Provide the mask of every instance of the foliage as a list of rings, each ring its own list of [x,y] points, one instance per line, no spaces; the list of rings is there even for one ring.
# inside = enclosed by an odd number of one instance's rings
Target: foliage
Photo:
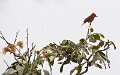
[[[67,64],[69,64],[72,62],[78,64],[78,65],[73,68],[70,72],[70,75],[72,75],[74,71],[75,73],[76,71],[76,75],[82,75],[88,71],[89,67],[94,66],[98,68],[103,69],[103,66],[106,70],[107,66],[110,68],[110,61],[108,57],[108,52],[110,48],[111,44],[116,50],[116,48],[115,44],[111,41],[109,40],[105,41],[105,37],[102,33],[98,33],[94,32],[94,29],[89,26],[87,34],[85,38],[80,39],[78,43],[74,43],[73,41],[69,40],[64,40],[59,44],[54,43],[50,43],[50,44],[44,47],[40,50],[36,50],[35,48],[36,46],[33,42],[29,48],[28,29],[26,30],[27,34],[26,39],[26,52],[22,53],[22,49],[25,49],[24,42],[22,41],[17,41],[18,34],[19,32],[16,33],[15,39],[13,43],[8,42],[3,35],[1,31],[0,34],[1,34],[0,38],[6,42],[7,46],[3,48],[3,53],[5,54],[9,52],[11,54],[13,54],[15,61],[9,66],[6,61],[4,61],[8,67],[4,73],[3,75],[42,75],[42,71],[43,71],[45,75],[52,75],[52,67],[54,64],[56,58],[58,58],[58,64],[61,64],[60,71],[61,72],[65,71],[64,70],[64,66]],[[49,71],[43,69],[44,60],[45,62],[46,60],[49,64],[50,70],[50,74]],[[38,68],[39,64],[42,68]],[[60,61],[63,60],[63,62]]]

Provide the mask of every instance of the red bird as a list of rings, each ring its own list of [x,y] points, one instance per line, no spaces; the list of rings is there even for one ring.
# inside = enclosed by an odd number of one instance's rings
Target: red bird
[[[86,23],[86,22],[90,23],[90,26],[95,17],[97,17],[95,13],[92,13],[91,15],[86,18],[83,22],[84,22],[82,25]]]

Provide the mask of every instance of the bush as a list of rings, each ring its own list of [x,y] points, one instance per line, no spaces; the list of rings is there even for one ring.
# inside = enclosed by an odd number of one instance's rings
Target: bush
[[[116,48],[115,44],[111,41],[109,40],[105,40],[105,36],[101,33],[94,32],[94,30],[90,25],[88,29],[88,31],[86,37],[80,39],[79,42],[80,43],[74,43],[73,41],[69,40],[64,40],[58,44],[54,43],[54,42],[44,47],[40,50],[36,50],[35,47],[37,46],[33,43],[32,43],[30,48],[28,45],[29,40],[28,37],[28,28],[26,31],[27,35],[26,40],[27,40],[26,45],[28,46],[24,46],[24,44],[25,42],[17,40],[18,35],[18,31],[16,34],[15,41],[14,39],[13,43],[7,41],[2,33],[3,32],[0,32],[1,36],[1,39],[5,41],[7,45],[3,48],[3,52],[4,54],[8,53],[12,54],[15,60],[15,62],[14,62],[9,66],[6,61],[4,61],[8,67],[7,68],[3,74],[4,75],[42,75],[42,71],[43,71],[45,75],[52,75],[52,67],[54,64],[56,58],[58,58],[57,62],[58,61],[59,63],[57,64],[61,64],[60,71],[61,72],[65,71],[64,70],[64,66],[67,64],[69,64],[72,62],[78,64],[77,66],[73,67],[74,68],[70,71],[70,75],[72,75],[72,73],[76,71],[76,75],[82,75],[88,71],[89,67],[94,66],[98,68],[103,69],[104,66],[105,70],[108,66],[110,69],[110,60],[108,59],[108,55],[107,55],[111,45],[116,49]],[[44,67],[43,68],[44,61],[46,61],[49,63],[50,71],[50,72],[48,71],[43,69]],[[26,49],[26,52],[22,53],[22,49]],[[39,64],[42,68],[38,68]],[[64,60],[62,63],[61,60]],[[23,48],[26,47],[28,48]]]

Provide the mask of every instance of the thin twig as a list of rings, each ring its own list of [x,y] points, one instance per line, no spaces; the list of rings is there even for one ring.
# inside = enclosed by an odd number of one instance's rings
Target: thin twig
[[[18,37],[19,32],[20,31],[16,32],[15,40],[14,41],[14,45],[17,40],[17,36]]]
[[[14,53],[13,52],[14,58],[18,63],[18,59],[15,57],[21,57],[19,56]]]
[[[32,47],[30,51],[30,55],[29,56],[28,61],[30,64],[30,59],[32,55],[33,51],[36,46],[35,44],[34,47],[32,42]]]
[[[5,60],[3,60],[7,66],[8,68],[9,66]]]
[[[91,25],[91,23],[89,23],[89,26],[87,31],[86,40],[89,38],[90,29],[89,29]]]
[[[27,51],[28,61],[29,59],[29,51],[30,53],[29,49],[28,44],[29,46],[29,42],[28,39],[29,41],[28,37],[29,33],[28,35],[28,27],[26,31],[27,33],[27,38],[26,36],[27,41],[26,45],[27,43]],[[29,61],[28,62],[29,64]]]
[[[6,40],[1,31],[0,30],[1,37],[0,38],[1,38],[8,44],[10,43]]]
[[[35,61],[36,57],[36,51],[34,51],[33,63]]]
[[[89,33],[89,27],[88,29],[86,39],[87,40]]]

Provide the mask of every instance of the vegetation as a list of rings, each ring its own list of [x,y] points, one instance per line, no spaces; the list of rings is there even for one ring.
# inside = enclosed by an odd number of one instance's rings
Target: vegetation
[[[112,45],[113,46],[115,50],[116,48],[115,44],[112,41],[108,40],[104,40],[106,39],[104,35],[101,33],[94,32],[94,30],[90,25],[88,29],[88,31],[86,37],[80,39],[78,43],[76,43],[70,40],[64,40],[58,44],[54,43],[54,42],[44,47],[40,50],[35,49],[36,47],[36,46],[33,42],[29,48],[28,29],[26,31],[27,34],[26,38],[26,46],[24,46],[25,41],[24,43],[23,41],[17,39],[19,32],[16,33],[16,36],[14,41],[12,42],[14,43],[9,42],[6,39],[2,33],[3,32],[0,32],[1,36],[0,37],[3,41],[5,41],[7,45],[3,48],[3,52],[4,54],[9,53],[14,56],[15,61],[9,66],[6,61],[4,61],[8,67],[7,68],[3,74],[4,75],[42,75],[42,72],[44,72],[44,75],[52,75],[52,66],[54,66],[55,59],[57,58],[59,63],[57,64],[61,64],[60,71],[61,72],[65,71],[64,70],[64,66],[67,64],[71,64],[71,62],[78,64],[77,66],[73,67],[73,69],[69,72],[70,74],[71,75],[76,72],[76,75],[82,75],[86,73],[89,69],[89,67],[94,66],[101,69],[109,67],[110,69],[110,61],[108,58],[108,52]],[[44,63],[44,61],[46,61],[49,63],[50,71],[50,72],[44,69],[43,65]],[[26,52],[22,52],[21,53],[22,49],[26,49]],[[41,66],[41,68],[38,68],[38,66]]]

